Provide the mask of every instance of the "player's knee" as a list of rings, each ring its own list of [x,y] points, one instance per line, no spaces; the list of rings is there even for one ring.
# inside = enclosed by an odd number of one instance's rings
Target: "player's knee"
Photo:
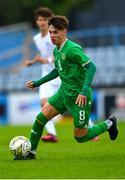
[[[75,128],[74,131],[74,135],[77,137],[84,137],[87,133],[88,129],[86,128]]]
[[[42,112],[47,118],[49,121],[51,118],[51,113],[52,111],[50,105],[47,103],[45,103],[42,107],[41,112],[42,110]]]
[[[46,102],[42,108],[42,113],[45,115],[48,120],[52,119],[54,117],[59,114],[57,110],[51,105],[47,102]]]
[[[47,98],[42,98],[40,102],[41,103],[41,107],[43,107],[47,101]]]
[[[75,128],[74,131],[74,136],[75,140],[79,143],[81,143],[85,142],[85,137],[87,133],[88,129],[84,128],[80,129],[79,128]]]

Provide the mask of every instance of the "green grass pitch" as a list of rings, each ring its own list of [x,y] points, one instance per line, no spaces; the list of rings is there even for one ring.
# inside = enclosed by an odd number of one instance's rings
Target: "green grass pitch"
[[[102,134],[100,137],[100,141],[95,143],[90,141],[84,144],[78,144],[73,138],[73,126],[71,121],[66,121],[57,124],[57,129],[58,133],[59,141],[58,143],[46,143],[40,142],[38,149],[37,158],[38,159],[34,160],[16,161],[12,160],[12,156],[8,149],[8,144],[12,137],[19,135],[23,135],[29,138],[30,128],[32,127],[26,126],[14,126],[16,127],[8,126],[0,126],[0,178],[4,179],[5,178],[9,178],[14,179],[14,178],[45,179],[68,179],[72,178],[76,179],[93,178],[125,178],[125,123],[121,123],[117,126],[119,126],[119,136],[117,140],[113,142],[109,140],[108,133]]]

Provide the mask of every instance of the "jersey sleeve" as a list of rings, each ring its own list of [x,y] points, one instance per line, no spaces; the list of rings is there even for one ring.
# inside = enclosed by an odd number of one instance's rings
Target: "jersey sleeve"
[[[88,64],[91,60],[83,51],[83,49],[78,47],[74,47],[73,49],[72,47],[71,56],[72,60],[77,63],[78,63],[82,66],[84,67],[84,66]]]

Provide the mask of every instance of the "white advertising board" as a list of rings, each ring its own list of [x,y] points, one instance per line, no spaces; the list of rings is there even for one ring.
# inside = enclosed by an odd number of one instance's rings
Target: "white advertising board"
[[[40,102],[38,93],[31,92],[31,93],[26,92],[16,93],[12,92],[14,93],[10,93],[8,97],[8,112],[9,124],[21,125],[26,124],[31,124],[33,123],[36,116],[40,111]]]

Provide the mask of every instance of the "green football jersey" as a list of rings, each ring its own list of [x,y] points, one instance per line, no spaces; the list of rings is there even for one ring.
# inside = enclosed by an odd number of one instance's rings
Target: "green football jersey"
[[[84,66],[90,62],[90,58],[85,54],[81,46],[74,42],[70,40],[68,40],[64,43],[63,47],[58,50],[58,49],[56,46],[53,53],[54,54],[54,58],[55,66],[57,70],[59,73],[61,80],[61,87],[62,93],[64,96],[71,97],[77,96],[82,90],[84,83],[87,69]]]

